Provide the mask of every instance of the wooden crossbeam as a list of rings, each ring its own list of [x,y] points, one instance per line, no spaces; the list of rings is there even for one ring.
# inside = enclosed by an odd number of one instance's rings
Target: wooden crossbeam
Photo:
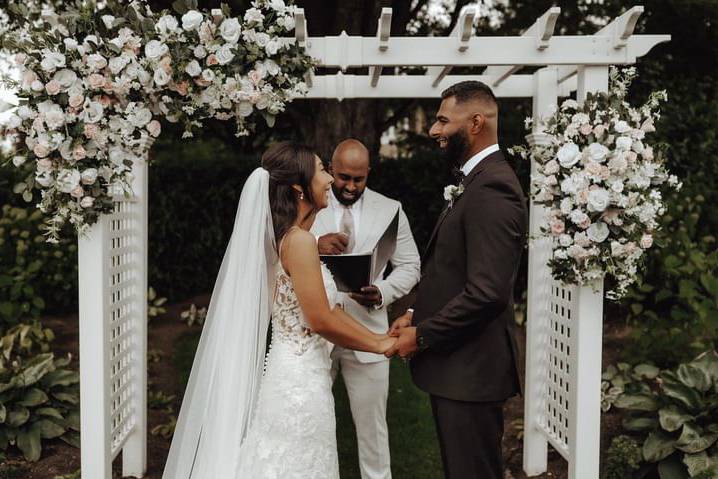
[[[551,7],[534,22],[528,29],[523,32],[522,36],[527,37],[536,37],[536,49],[540,51],[545,50],[548,46],[555,29],[556,21],[561,11],[560,7]],[[491,80],[490,85],[496,87],[509,76],[521,69],[524,65],[514,65],[512,66],[490,66],[484,71],[484,75],[488,76]]]
[[[465,52],[469,47],[469,41],[473,32],[473,23],[479,12],[478,5],[468,5],[463,7],[460,13],[458,21],[452,30],[449,36],[458,38],[458,52]],[[427,69],[426,75],[435,78],[432,82],[432,87],[436,87],[442,80],[451,71],[452,67],[447,65],[442,67],[431,67]]]
[[[381,14],[378,20],[377,33],[378,47],[380,52],[384,52],[388,50],[389,46],[389,41],[391,30],[392,8],[382,8]],[[371,79],[371,86],[376,87],[382,72],[382,66],[371,66],[369,69],[369,75]]]
[[[615,19],[595,33],[594,36],[609,36],[612,47],[617,50],[628,47],[628,42],[634,31],[639,18],[644,11],[644,6],[634,6]],[[577,65],[561,66],[558,71],[558,81],[562,82],[577,73]]]

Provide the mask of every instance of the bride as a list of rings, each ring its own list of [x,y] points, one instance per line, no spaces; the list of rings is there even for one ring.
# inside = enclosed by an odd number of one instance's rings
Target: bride
[[[309,231],[318,211],[327,206],[332,177],[325,170],[319,157],[308,147],[288,141],[273,146],[262,156],[262,167],[255,170],[246,182],[242,192],[232,235],[221,266],[183,401],[162,479],[339,479],[329,351],[329,342],[351,349],[382,353],[391,347],[396,339],[371,332],[334,305],[336,287],[328,271],[320,262],[315,238]],[[270,318],[272,326],[271,346],[265,362],[266,339]]]

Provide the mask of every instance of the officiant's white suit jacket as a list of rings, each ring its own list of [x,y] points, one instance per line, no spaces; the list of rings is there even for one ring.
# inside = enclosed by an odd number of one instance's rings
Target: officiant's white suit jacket
[[[373,283],[381,291],[383,302],[379,307],[367,307],[358,303],[345,294],[341,294],[342,305],[345,311],[375,333],[385,333],[388,327],[387,306],[410,292],[420,279],[420,256],[411,231],[409,223],[400,203],[370,189],[366,188],[363,194],[361,220],[356,239],[355,253],[370,252],[389,225],[398,210],[399,214],[396,249],[390,259],[393,269],[387,278],[383,279],[384,271],[380,273]],[[338,231],[331,201],[330,206],[320,211],[316,218],[311,232],[317,237]],[[355,351],[358,360],[363,363],[377,362],[388,359],[380,354]]]

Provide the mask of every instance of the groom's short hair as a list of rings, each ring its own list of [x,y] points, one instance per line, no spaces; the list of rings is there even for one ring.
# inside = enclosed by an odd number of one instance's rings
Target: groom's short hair
[[[447,88],[442,92],[441,97],[443,99],[454,97],[456,98],[456,103],[463,103],[468,101],[477,100],[486,102],[498,106],[498,102],[491,88],[483,82],[471,80],[467,80],[455,84]]]

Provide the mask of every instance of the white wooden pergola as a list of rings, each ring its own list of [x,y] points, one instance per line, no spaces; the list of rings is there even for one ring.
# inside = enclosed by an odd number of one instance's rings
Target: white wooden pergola
[[[552,112],[560,98],[576,93],[577,101],[583,101],[589,91],[607,91],[609,66],[631,64],[661,42],[671,40],[669,35],[633,35],[635,25],[644,8],[635,6],[591,36],[553,36],[560,9],[553,6],[520,36],[484,37],[473,35],[473,22],[479,13],[477,5],[463,8],[457,25],[448,37],[392,37],[390,30],[392,9],[383,8],[375,37],[347,36],[309,37],[303,9],[297,12],[295,38],[322,66],[342,69],[337,73],[307,77],[310,90],[307,98],[439,98],[443,89],[461,80],[480,80],[492,87],[497,97],[533,97],[533,117],[538,120]],[[82,471],[84,478],[111,479],[112,461],[122,451],[123,476],[142,477],[146,470],[147,420],[147,207],[147,164],[134,165],[133,199],[117,198],[115,213],[103,216],[86,237],[79,238],[81,425]],[[568,462],[570,479],[599,479],[600,418],[603,285],[598,283],[581,287],[561,284],[553,280],[547,265],[552,245],[545,239],[531,239],[529,250],[528,306],[524,436],[524,470],[531,477],[547,470],[547,448],[550,443]],[[425,75],[383,75],[383,67],[426,66]],[[543,207],[530,204],[530,232],[536,237],[545,218]],[[537,120],[528,140],[533,143],[545,142]],[[452,67],[473,67],[476,75],[451,75]],[[349,67],[370,67],[367,75],[344,74]],[[534,73],[519,73],[529,67]]]

